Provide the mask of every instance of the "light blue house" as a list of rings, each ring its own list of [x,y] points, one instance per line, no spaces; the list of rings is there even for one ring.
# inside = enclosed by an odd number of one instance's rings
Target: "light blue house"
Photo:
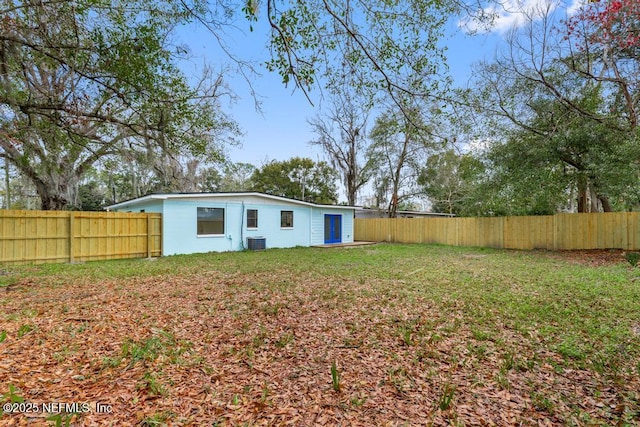
[[[254,192],[233,193],[153,194],[109,206],[106,210],[122,212],[162,212],[162,255],[231,251],[247,249],[277,248],[344,243],[353,243],[354,207],[316,204]]]

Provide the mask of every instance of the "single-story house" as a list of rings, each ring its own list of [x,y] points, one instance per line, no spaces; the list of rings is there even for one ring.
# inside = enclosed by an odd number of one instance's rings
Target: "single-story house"
[[[232,251],[247,249],[258,249],[321,245],[354,242],[354,212],[357,208],[348,206],[322,205],[255,192],[238,192],[234,193],[201,193],[153,194],[108,206],[106,210],[122,212],[162,212],[162,255]]]

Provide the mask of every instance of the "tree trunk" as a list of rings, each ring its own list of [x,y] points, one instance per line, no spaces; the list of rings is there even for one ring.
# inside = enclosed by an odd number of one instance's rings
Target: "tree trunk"
[[[597,191],[597,187],[589,180],[585,178],[580,178],[578,181],[578,213],[603,212],[612,212],[613,210],[611,204],[606,195],[599,194]]]
[[[585,178],[579,176],[577,184],[577,207],[578,213],[587,213],[590,205],[588,201],[589,186],[588,185]]]
[[[349,148],[348,155],[346,161],[345,181],[347,192],[348,206],[354,206],[356,202],[356,198],[357,188],[356,183],[358,166],[356,157],[355,146],[356,143],[355,138],[350,138],[349,143]]]
[[[10,209],[11,203],[11,198],[10,179],[9,166],[8,161],[5,156],[4,162],[5,178],[5,209]]]
[[[55,195],[40,195],[41,201],[41,210],[64,210],[68,207],[69,202],[63,198]]]
[[[60,182],[55,186],[50,183],[45,183],[40,180],[33,180],[35,184],[37,193],[41,201],[41,210],[66,210],[69,206],[75,202],[76,187],[71,182]]]
[[[600,201],[602,208],[604,212],[613,212],[613,209],[607,197],[599,194],[598,199]]]
[[[395,170],[392,177],[393,181],[393,189],[390,208],[389,211],[389,218],[396,218],[397,214],[399,199],[399,193],[402,169],[404,168],[407,155],[408,148],[410,143],[409,137],[405,135],[404,141],[402,147],[399,157],[395,166]]]
[[[355,206],[356,200],[357,189],[356,184],[356,178],[355,173],[351,171],[347,171],[345,179],[346,183],[347,197],[347,202],[349,206]]]
[[[398,199],[397,195],[398,191],[394,185],[394,190],[392,195],[391,200],[388,211],[388,217],[391,218],[396,218],[397,215]]]
[[[589,195],[590,207],[589,212],[591,213],[600,212],[602,211],[600,203],[600,200],[594,190],[592,186],[590,186],[589,189]]]

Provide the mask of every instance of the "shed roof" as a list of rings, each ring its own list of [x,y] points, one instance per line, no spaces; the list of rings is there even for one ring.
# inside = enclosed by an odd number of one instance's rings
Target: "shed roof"
[[[246,197],[250,196],[262,198],[267,200],[271,200],[313,207],[319,207],[333,209],[350,209],[354,210],[362,208],[353,206],[339,205],[324,205],[278,196],[257,192],[216,192],[214,193],[162,193],[152,194],[114,204],[106,207],[105,210],[110,210],[134,206],[138,204],[154,200],[190,199],[197,198],[210,198],[212,199],[226,197]]]

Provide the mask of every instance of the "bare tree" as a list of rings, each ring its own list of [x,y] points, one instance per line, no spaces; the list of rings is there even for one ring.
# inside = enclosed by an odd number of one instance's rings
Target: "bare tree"
[[[372,142],[368,149],[367,154],[375,171],[374,180],[376,184],[376,192],[378,201],[386,200],[387,204],[388,217],[395,218],[400,204],[422,193],[417,184],[420,170],[434,146],[434,136],[431,132],[422,108],[414,102],[405,98],[405,106],[401,109],[388,108],[376,120],[370,135]]]
[[[348,204],[352,206],[356,204],[359,190],[370,180],[372,172],[371,163],[366,161],[364,154],[367,147],[367,123],[371,106],[355,103],[347,91],[341,95],[335,95],[327,113],[323,116],[319,114],[316,118],[308,121],[318,138],[309,143],[321,147],[329,159],[330,164],[341,173],[341,181],[344,186]]]

